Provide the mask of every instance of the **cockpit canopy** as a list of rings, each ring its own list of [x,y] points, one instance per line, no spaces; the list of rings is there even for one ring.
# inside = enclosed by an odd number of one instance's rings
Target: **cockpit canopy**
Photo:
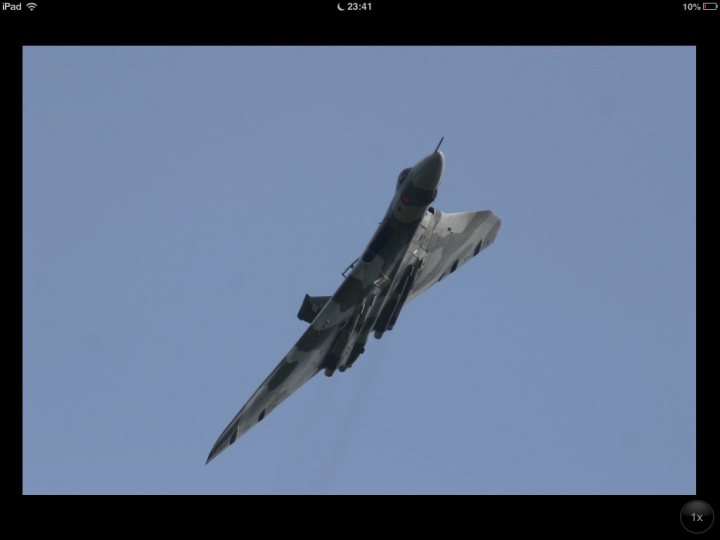
[[[411,168],[407,168],[402,171],[401,172],[398,177],[396,189],[399,188],[400,185],[407,176]]]

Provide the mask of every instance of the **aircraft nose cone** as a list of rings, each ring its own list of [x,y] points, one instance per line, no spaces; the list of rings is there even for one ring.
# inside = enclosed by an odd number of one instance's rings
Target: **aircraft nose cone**
[[[444,164],[444,156],[441,151],[436,151],[423,159],[415,166],[416,170],[413,180],[413,184],[419,188],[429,190],[435,189],[438,185],[443,172]]]

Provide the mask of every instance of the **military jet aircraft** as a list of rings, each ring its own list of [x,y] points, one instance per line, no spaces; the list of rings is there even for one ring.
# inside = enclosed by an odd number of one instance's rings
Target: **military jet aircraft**
[[[250,398],[219,437],[208,456],[207,463],[263,419],[279,404],[322,369],[327,376],[349,369],[363,352],[370,332],[378,339],[387,331],[392,330],[404,305],[441,280],[494,242],[501,220],[490,211],[443,213],[431,206],[436,196],[444,165],[444,156],[439,150],[442,138],[434,152],[399,174],[394,194],[387,211],[364,252],[342,273],[344,280],[332,296],[305,296],[297,316],[310,325],[297,342]]]

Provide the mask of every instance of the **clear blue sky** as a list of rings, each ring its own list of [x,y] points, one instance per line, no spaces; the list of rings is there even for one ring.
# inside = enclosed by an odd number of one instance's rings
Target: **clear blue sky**
[[[23,476],[25,493],[309,493],[692,494],[695,489],[695,49],[690,47],[360,47],[354,48],[280,47],[198,48],[28,47],[24,48],[23,317]],[[319,374],[207,467],[204,461],[217,436],[305,329],[296,315],[304,294],[331,295],[341,282],[340,272],[362,251],[386,209],[399,171],[432,151],[442,135],[446,167],[436,204],[442,211],[493,210],[503,221],[495,245],[406,307],[393,331],[373,340],[352,369],[329,379]]]

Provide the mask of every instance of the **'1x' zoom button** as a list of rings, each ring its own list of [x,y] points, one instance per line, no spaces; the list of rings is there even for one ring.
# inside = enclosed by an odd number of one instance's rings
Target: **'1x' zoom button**
[[[705,532],[711,528],[714,520],[714,512],[710,505],[704,501],[698,500],[694,500],[685,504],[681,511],[681,522],[684,528],[689,532],[697,534]]]

